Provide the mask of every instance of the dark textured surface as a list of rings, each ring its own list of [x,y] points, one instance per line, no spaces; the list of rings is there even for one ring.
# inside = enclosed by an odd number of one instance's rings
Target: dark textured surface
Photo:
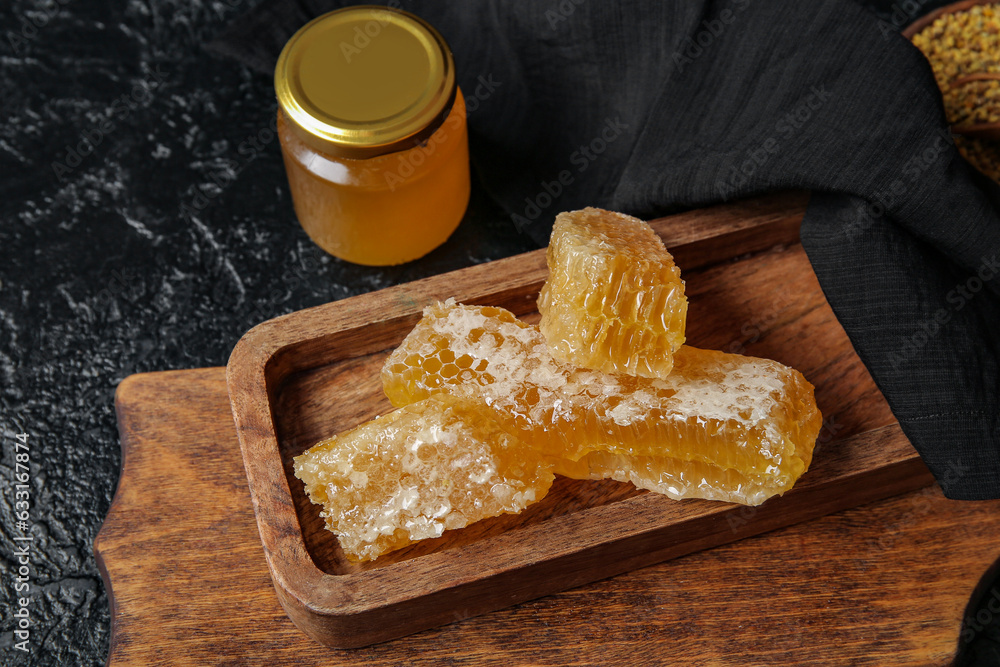
[[[271,81],[203,51],[203,45],[256,0],[6,0],[0,4],[0,102],[4,122],[0,127],[0,368],[2,375],[0,539],[0,665],[97,665],[105,660],[110,626],[108,603],[90,548],[113,496],[120,460],[112,401],[115,385],[130,373],[224,364],[237,338],[252,325],[275,315],[534,247],[494,205],[478,194],[466,221],[449,244],[418,263],[391,269],[354,268],[326,256],[309,242],[292,215],[276,141],[267,134],[275,110]],[[30,434],[31,478],[30,653],[13,649],[14,537],[20,535],[13,516],[14,433]],[[70,156],[88,136],[95,146],[91,154]]]
[[[555,5],[529,0],[483,0],[473,3],[442,3],[437,0],[398,0],[437,27],[455,50],[459,84],[467,96],[484,94],[481,104],[469,103],[470,152],[488,190],[527,234],[545,244],[556,212],[595,205],[644,218],[788,188],[810,189],[815,194],[801,224],[801,240],[825,295],[909,439],[950,498],[970,500],[1000,497],[1000,337],[1000,186],[977,172],[960,156],[949,133],[938,88],[928,61],[915,46],[853,1],[746,0],[566,2]],[[310,18],[348,4],[351,0],[266,0],[212,46],[266,74],[292,33]],[[903,17],[922,6],[909,0],[894,9]]]
[[[111,3],[39,0],[0,3],[0,26],[20,37],[21,21],[47,22],[31,40],[0,39],[0,93],[4,122],[0,127],[0,370],[3,374],[0,539],[4,565],[0,585],[0,664],[102,665],[110,632],[108,602],[90,548],[112,499],[121,462],[112,401],[116,384],[130,373],[225,364],[237,339],[255,323],[283,313],[533,248],[485,198],[477,196],[464,223],[449,243],[422,260],[399,268],[372,269],[348,265],[325,255],[300,231],[291,209],[277,142],[268,129],[276,107],[270,80],[205,52],[201,46],[250,3],[164,0]],[[13,536],[20,534],[12,517],[14,432],[30,434],[32,554],[29,655],[12,647]],[[71,168],[65,157],[90,132],[96,149]],[[68,172],[57,176],[54,162],[67,163]]]

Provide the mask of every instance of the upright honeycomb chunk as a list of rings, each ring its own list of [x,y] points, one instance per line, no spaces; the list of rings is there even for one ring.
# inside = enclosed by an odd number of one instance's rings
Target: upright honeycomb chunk
[[[684,347],[675,355],[675,371],[663,378],[647,378],[610,374],[570,366],[553,358],[539,330],[516,319],[511,313],[500,308],[461,306],[451,301],[426,308],[422,320],[386,361],[382,374],[384,390],[394,405],[404,405],[441,392],[480,399],[511,420],[525,442],[556,460],[556,471],[580,477],[625,477],[624,469],[633,470],[638,485],[681,497],[721,499],[757,504],[770,495],[785,492],[808,467],[821,419],[810,384],[796,371],[773,361]]]
[[[556,358],[577,366],[644,377],[663,377],[671,371],[674,354],[685,341],[687,302],[679,270],[658,236],[646,222],[626,215],[592,208],[557,215],[547,253],[550,274],[539,296],[540,328]]]
[[[344,553],[352,560],[367,561],[421,539],[440,536],[445,530],[460,528],[481,519],[506,513],[516,513],[545,496],[553,479],[552,469],[501,426],[494,412],[479,401],[440,394],[409,405],[318,444],[294,459],[295,475],[303,481],[310,500],[323,507],[320,513],[330,530],[336,533]]]

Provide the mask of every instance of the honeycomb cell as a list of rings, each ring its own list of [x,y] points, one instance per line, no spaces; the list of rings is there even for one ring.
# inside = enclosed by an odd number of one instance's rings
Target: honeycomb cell
[[[790,489],[798,476],[795,466],[789,470],[778,469],[764,474],[747,474],[737,469],[726,469],[700,461],[686,461],[666,456],[634,456],[614,451],[593,451],[577,461],[561,459],[555,463],[554,472],[575,479],[612,479],[665,495],[674,499],[697,498],[734,502],[747,505],[759,505],[781,489]]]
[[[539,327],[557,359],[581,367],[653,378],[669,375],[675,353],[685,341],[687,302],[679,270],[658,236],[647,223],[636,218],[595,208],[558,214],[547,253],[549,276],[541,291],[538,303],[541,319]]]
[[[451,300],[425,308],[424,317],[386,362],[382,370],[383,388],[393,405],[405,405],[440,392],[482,400],[500,414],[508,428],[518,429],[521,439],[553,461],[558,472],[581,477],[627,477],[643,488],[676,489],[671,496],[734,500],[752,505],[788,489],[808,467],[821,421],[811,386],[799,372],[773,361],[683,346],[675,354],[672,374],[657,378],[609,374],[566,364],[553,357],[540,332],[501,308],[462,306]],[[445,348],[475,361],[473,375],[447,378],[426,372],[425,360],[437,357]]]
[[[458,529],[481,519],[506,513],[516,513],[545,496],[553,479],[550,463],[545,462],[502,426],[499,417],[481,401],[438,394],[390,413],[350,431],[321,442],[294,459],[294,469],[312,502],[322,506],[321,514],[330,530],[335,533],[346,556],[354,561],[367,561],[421,539],[440,536],[445,530]]]

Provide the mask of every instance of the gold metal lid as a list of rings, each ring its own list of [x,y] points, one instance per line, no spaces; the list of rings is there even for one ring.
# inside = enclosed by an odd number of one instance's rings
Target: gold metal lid
[[[442,123],[452,108],[456,93],[455,63],[446,41],[432,26],[410,13],[381,6],[354,6],[330,12],[306,24],[285,45],[275,69],[275,86],[278,102],[297,135],[312,148],[343,158],[367,158],[410,148],[427,139]]]

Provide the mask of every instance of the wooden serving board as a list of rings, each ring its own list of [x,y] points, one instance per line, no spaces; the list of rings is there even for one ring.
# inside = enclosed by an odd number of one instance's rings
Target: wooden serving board
[[[228,387],[264,551],[278,597],[292,620],[313,639],[336,647],[364,646],[489,611],[696,551],[929,485],[933,480],[902,433],[826,303],[796,236],[806,197],[794,193],[690,212],[652,222],[683,269],[690,301],[687,336],[692,345],[772,358],[799,369],[817,388],[817,400],[826,420],[812,467],[792,491],[755,509],[691,499],[680,503],[612,481],[594,482],[559,479],[546,498],[521,514],[498,517],[391,554],[363,566],[347,561],[292,473],[291,459],[322,438],[351,428],[390,409],[378,379],[383,360],[417,322],[424,304],[451,296],[462,302],[503,306],[529,321],[536,320],[535,299],[547,272],[542,250],[287,315],[257,326],[238,343],[228,365]]]
[[[116,402],[124,463],[116,495],[93,547],[110,597],[113,621],[108,660],[110,667],[241,665],[396,667],[401,665],[552,666],[616,665],[744,667],[748,665],[928,667],[949,665],[959,643],[962,612],[980,574],[1000,555],[1000,500],[976,503],[946,500],[935,486],[703,551],[487,614],[366,648],[335,650],[314,642],[291,623],[275,596],[255,520],[222,367],[134,375],[119,385]]]

